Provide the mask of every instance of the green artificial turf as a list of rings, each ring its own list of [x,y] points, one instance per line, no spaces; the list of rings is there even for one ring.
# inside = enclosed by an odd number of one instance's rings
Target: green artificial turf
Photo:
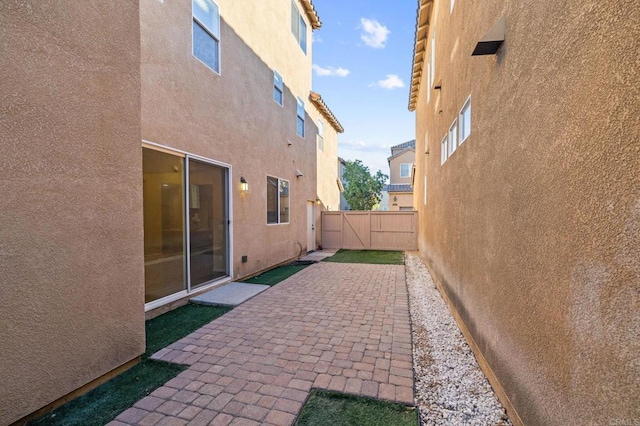
[[[364,250],[348,250],[340,249],[336,254],[323,260],[325,262],[350,263],[383,264],[404,265],[404,253],[400,251]]]
[[[306,426],[334,426],[338,425],[369,426],[418,426],[418,415],[417,410],[400,404],[319,390],[313,390],[298,419],[297,425]]]
[[[140,362],[133,367],[87,393],[30,422],[29,425],[66,426],[103,425],[114,419],[117,415],[186,369],[186,366],[147,359],[155,352],[180,339],[232,309],[227,307],[217,307],[189,304],[145,322],[146,338],[146,350]]]
[[[272,286],[295,274],[310,265],[298,264],[293,264],[291,265],[285,265],[277,267],[247,280],[242,281],[246,283],[259,284],[264,284]]]

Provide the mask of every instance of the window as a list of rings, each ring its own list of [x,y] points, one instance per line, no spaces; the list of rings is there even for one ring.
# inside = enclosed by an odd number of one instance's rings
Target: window
[[[193,55],[218,74],[220,71],[219,42],[220,42],[220,23],[218,6],[211,0],[192,0],[192,19]]]
[[[291,30],[298,43],[305,54],[307,53],[307,26],[295,3],[295,0],[292,0],[291,5]]]
[[[282,106],[283,104],[283,80],[279,73],[278,72],[274,70],[274,99],[278,104]]]
[[[457,138],[457,119],[454,119],[454,120],[449,130],[448,141],[449,139],[449,155],[452,155],[455,150],[456,150]]]
[[[412,164],[410,163],[404,163],[400,164],[400,176],[401,178],[405,178],[410,177],[411,172],[411,168]]]
[[[318,126],[317,140],[318,148],[321,152],[322,151],[324,150],[323,129],[323,121],[320,119],[318,119]]]
[[[454,8],[455,0],[450,0],[450,13],[452,13]]]
[[[435,80],[436,66],[435,47],[436,49],[435,28],[433,28],[432,42],[431,51],[431,78],[429,83],[429,87],[430,91],[433,88]]]
[[[305,114],[304,103],[298,96],[297,101],[297,135],[303,138],[305,137]]]
[[[278,224],[289,223],[289,182],[285,180],[267,176],[267,224]]]
[[[462,144],[469,136],[471,132],[471,110],[470,97],[469,97],[462,108],[459,115],[460,137],[460,144]]]
[[[443,163],[446,162],[447,158],[447,136],[446,133],[442,140],[441,145],[441,164],[445,164]]]
[[[427,64],[427,82],[429,83],[427,89],[427,104],[430,100],[431,86],[431,64],[429,61]]]

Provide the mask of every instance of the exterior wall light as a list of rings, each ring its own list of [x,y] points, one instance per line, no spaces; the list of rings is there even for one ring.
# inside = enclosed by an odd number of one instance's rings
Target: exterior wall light
[[[247,192],[249,188],[248,185],[248,183],[244,177],[241,177],[240,179],[241,187],[241,191],[243,192]]]
[[[506,20],[503,15],[478,42],[471,56],[494,55],[505,40],[506,26]]]

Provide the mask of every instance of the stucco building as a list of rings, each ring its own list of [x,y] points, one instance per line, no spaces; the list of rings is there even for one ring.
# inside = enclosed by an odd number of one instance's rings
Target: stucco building
[[[191,295],[284,262],[317,247],[316,223],[321,209],[339,205],[339,190],[336,184],[337,133],[343,129],[319,95],[311,92],[312,31],[322,25],[310,0],[260,2],[221,0],[143,1],[136,3],[117,0],[90,7],[44,2],[1,3],[0,12],[3,63],[2,96],[2,162],[5,172],[1,188],[0,268],[1,284],[0,359],[0,424],[9,424],[108,374],[131,365],[144,350],[144,317],[182,302]]]
[[[413,170],[415,158],[415,140],[411,140],[391,147],[391,156],[387,158],[390,171],[389,178],[391,182],[382,189],[386,193],[381,203],[382,210],[392,211],[410,211],[414,210],[413,203]]]
[[[419,244],[421,255],[458,318],[482,365],[510,411],[511,419],[533,425],[588,424],[622,424],[640,419],[640,227],[640,89],[637,58],[640,36],[640,8],[626,1],[547,1],[518,3],[495,0],[476,2],[419,0],[409,110],[416,110],[416,165],[413,205],[420,211]]]

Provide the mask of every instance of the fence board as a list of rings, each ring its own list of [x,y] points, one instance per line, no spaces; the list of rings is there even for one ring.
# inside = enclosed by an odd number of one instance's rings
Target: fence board
[[[329,249],[363,249],[386,250],[417,250],[417,212],[413,211],[409,212],[404,211],[400,212],[376,211],[371,212],[357,211],[324,211],[322,215],[322,247]]]

